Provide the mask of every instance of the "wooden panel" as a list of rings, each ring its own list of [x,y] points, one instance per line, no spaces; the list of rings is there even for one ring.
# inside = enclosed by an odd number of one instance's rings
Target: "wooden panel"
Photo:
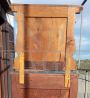
[[[11,53],[13,53],[14,56],[14,46],[13,45],[14,45],[14,34],[13,33],[15,33],[13,32],[13,28],[7,22],[5,24],[3,24],[3,26],[2,26],[3,28],[2,28],[2,32],[0,32],[0,50],[1,50],[1,56],[3,59],[11,59]],[[11,41],[11,40],[13,40]],[[12,44],[13,43],[13,45]],[[13,50],[11,51],[11,50]],[[7,28],[6,28],[7,27]],[[13,51],[13,52],[12,52]]]
[[[67,17],[68,13],[67,14],[68,8],[66,7],[62,7],[58,8],[60,7],[50,6],[25,6],[25,16],[28,17]],[[27,12],[28,12],[28,13],[27,14]]]
[[[9,32],[12,33],[10,29],[12,29],[11,25],[9,29],[9,24],[7,22],[3,25],[2,32],[0,32],[0,72],[4,71],[2,74],[0,73],[0,81],[1,87],[0,85],[1,92],[2,96],[1,94],[2,97],[0,98],[4,97],[2,98],[9,98],[9,87],[8,82],[9,84],[8,79],[8,70],[4,70],[8,67],[7,66],[11,65],[11,64],[10,60],[14,58],[12,57],[11,59],[10,55],[9,40],[10,40],[9,37]],[[14,43],[14,40],[13,41]]]
[[[60,96],[60,91],[58,90],[50,90],[36,89],[25,89],[27,93],[26,92],[23,98],[25,97],[28,98],[58,98],[59,94]],[[31,92],[31,93],[30,94],[30,92]]]
[[[69,8],[68,9],[68,18],[67,31],[67,40],[66,51],[67,53],[65,54],[69,55],[70,59],[70,60],[71,67],[69,67],[73,70],[77,69],[76,68],[76,63],[73,57],[74,53],[76,49],[75,43],[74,32],[75,18],[75,8],[71,7]],[[67,63],[67,65],[68,65],[68,64]]]
[[[0,78],[0,98],[1,98],[1,76]]]
[[[20,53],[23,52],[24,52],[24,42],[25,28],[26,28],[24,23],[25,19],[24,21],[24,15],[19,12],[19,13],[16,14],[17,24],[18,22],[18,32],[16,40],[18,46],[18,50],[16,47],[16,51]]]
[[[3,48],[3,34],[4,33],[0,32],[0,58],[4,57],[3,56],[3,50],[2,52]]]
[[[12,83],[12,98],[60,98],[58,97],[63,98],[78,98],[75,96],[77,95],[76,90],[77,92],[77,84],[78,78],[77,80],[77,75],[71,75],[71,88],[69,89],[65,88],[64,85],[64,74],[41,74],[37,73],[35,74],[27,72],[25,75],[25,83],[24,85],[20,85],[19,82],[19,80],[18,73],[14,72],[11,73]],[[72,94],[72,96],[70,97],[70,94]],[[75,90],[75,95],[74,93]]]
[[[26,30],[25,39],[25,49],[26,53],[25,51],[26,60],[35,61],[61,61],[61,58],[63,62],[64,60],[65,52],[66,36],[66,27],[67,19],[65,18],[26,18],[25,21]],[[19,37],[18,39],[20,39]],[[19,45],[18,46],[19,48]]]
[[[10,59],[10,55],[9,46],[9,32],[2,32],[3,36],[3,40],[2,38],[3,44],[2,42],[3,46],[3,58],[6,59]]]
[[[75,77],[70,79],[73,79],[71,80],[70,93],[70,98],[77,98],[78,94],[78,75],[76,79]],[[73,94],[73,92],[74,92],[74,93]]]
[[[82,7],[80,6],[64,5],[37,5],[23,4],[25,5],[21,4],[16,4],[15,6],[15,4],[11,6],[12,10],[18,12],[24,13],[26,17],[68,17],[68,8],[71,7],[75,8],[75,13],[79,13],[82,9]]]
[[[10,98],[8,97],[9,95],[9,90],[8,92],[9,88],[8,82],[8,78],[9,74],[8,76],[8,70],[7,70],[1,74],[1,85],[2,83],[1,87],[2,86],[1,90],[2,92],[2,96],[5,98]],[[1,60],[1,71],[4,71],[4,68],[5,70],[8,65],[7,61],[8,62],[7,60]]]
[[[1,43],[2,38],[1,27],[0,25],[0,27],[0,73],[1,71],[1,60],[2,52],[1,54],[2,42]],[[1,74],[0,76],[0,98],[1,98],[2,94],[1,96]]]
[[[1,95],[2,92],[1,92],[1,88],[3,87],[1,86],[1,75],[0,75],[0,98],[2,98],[2,95]],[[1,72],[1,59],[0,59],[0,72]],[[1,52],[1,51],[0,51]],[[0,58],[1,58],[1,57]]]
[[[69,94],[69,90],[61,90],[60,98],[70,98]],[[74,98],[74,97],[70,97],[73,98]],[[76,98],[77,97],[75,97],[75,98]]]
[[[52,6],[44,5],[46,6],[39,5],[41,6],[35,5],[36,6],[30,5],[18,5],[16,6],[12,6],[12,9],[15,11],[19,11],[23,14],[25,14],[25,17],[67,17],[68,15],[67,11],[68,13],[68,7],[65,7],[61,6],[63,7]],[[22,8],[23,8],[23,9],[22,10]]]

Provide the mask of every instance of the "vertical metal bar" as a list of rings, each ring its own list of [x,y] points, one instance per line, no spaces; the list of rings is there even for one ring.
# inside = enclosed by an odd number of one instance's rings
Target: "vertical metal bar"
[[[81,24],[80,31],[80,36],[79,49],[79,59],[78,68],[80,68],[80,67],[81,59],[80,61],[81,53],[81,49],[82,37],[82,30],[83,24],[83,20],[82,11],[81,13],[81,22],[80,26]]]
[[[88,71],[86,69],[85,74],[85,91],[84,98],[87,98],[87,75]]]

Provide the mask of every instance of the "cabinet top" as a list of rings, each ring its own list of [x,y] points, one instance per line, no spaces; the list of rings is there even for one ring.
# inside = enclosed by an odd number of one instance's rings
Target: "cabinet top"
[[[71,12],[72,14],[72,11],[76,14],[80,13],[83,9],[83,7],[78,5],[54,5],[40,4],[13,4],[11,5],[12,11],[23,13],[24,13],[25,16],[30,17],[68,17],[68,12]]]

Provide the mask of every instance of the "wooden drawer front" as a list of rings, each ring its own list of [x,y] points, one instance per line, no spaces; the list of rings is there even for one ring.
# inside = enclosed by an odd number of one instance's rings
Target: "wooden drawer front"
[[[77,98],[77,84],[78,82],[77,75],[71,75],[71,85],[70,89],[64,87],[64,75],[62,74],[35,74],[29,73],[31,74],[27,73],[25,76],[25,83],[24,85],[20,85],[19,82],[19,78],[17,73],[13,73],[11,74],[12,84],[12,98]]]
[[[38,89],[22,89],[21,93],[20,98],[69,98],[69,90],[52,90]],[[13,98],[15,98],[14,96]]]

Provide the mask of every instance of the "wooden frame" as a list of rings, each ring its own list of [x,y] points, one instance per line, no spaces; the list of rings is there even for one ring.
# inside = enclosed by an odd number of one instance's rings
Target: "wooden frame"
[[[33,95],[27,94],[27,96],[28,98],[32,96],[32,97],[36,97],[35,96],[34,94],[37,94],[37,91],[33,94],[34,90],[39,89],[39,90],[42,89],[46,90],[47,89],[58,89],[62,90],[63,89],[68,90],[62,94],[66,93],[66,96],[62,96],[62,98],[76,98],[77,94],[77,77],[73,80],[72,76],[76,76],[78,75],[74,75],[76,74],[71,75],[71,70],[76,70],[76,64],[73,58],[73,54],[75,50],[74,32],[75,16],[75,14],[80,13],[80,12],[82,9],[82,7],[80,6],[70,6],[62,5],[64,6],[52,5],[12,5],[11,7],[13,11],[15,11],[17,14],[18,31],[19,33],[18,32],[17,45],[16,52],[20,54],[19,57],[20,58],[15,59],[16,64],[14,66],[16,70],[19,70],[20,74],[19,73],[20,77],[19,78],[16,74],[16,72],[10,75],[15,76],[11,78],[13,82],[15,78],[18,81],[14,83],[14,85],[12,83],[13,89],[15,84],[16,85],[19,82],[20,84],[24,84],[25,87],[26,88],[22,88],[24,90],[21,90],[21,85],[16,88],[22,92],[23,93],[19,95],[23,97],[25,96],[26,91],[25,91],[28,84],[28,87],[30,83],[30,87],[27,89],[30,89],[29,93],[32,89],[34,89],[32,93]],[[24,73],[24,67],[25,55],[26,54],[24,50],[25,48],[25,43],[26,45],[28,41],[24,41],[25,39],[25,30],[27,34],[27,28],[25,22],[25,18],[31,18],[29,19],[36,18],[56,18],[65,18],[67,20],[66,25],[66,32],[65,51],[65,59],[63,55],[63,57],[66,61],[65,74],[59,74],[60,78],[60,80],[56,78],[59,76],[51,73],[52,79],[50,78],[51,79],[50,81],[48,77],[51,75],[47,74],[38,74],[29,73],[28,71],[28,74]],[[52,96],[52,97],[47,94],[48,98],[59,98],[55,95]],[[15,89],[12,90],[13,95],[14,95]],[[38,92],[41,94],[43,94],[43,92]],[[25,82],[24,80],[24,79],[28,81]],[[46,95],[44,94],[45,97],[43,98],[46,98]],[[27,21],[27,23],[29,22],[30,24],[30,21]],[[58,83],[57,79],[58,80],[60,81]],[[43,81],[41,84],[40,81]],[[18,97],[18,95],[14,96],[17,97]],[[75,89],[75,93],[73,93],[74,91]],[[40,25],[39,23],[36,24]],[[23,22],[23,23],[21,22],[22,20]],[[61,84],[61,85],[59,84],[60,82]],[[33,24],[32,27],[34,26]],[[18,46],[20,45],[21,47]],[[31,60],[34,61],[36,60]],[[41,78],[42,75],[42,80]],[[53,77],[56,76],[55,78]],[[75,80],[76,82],[73,81]],[[75,86],[76,88],[73,87]],[[39,96],[41,95],[36,95]],[[60,25],[59,23],[58,25]],[[46,77],[47,75],[47,79]],[[63,85],[62,83],[63,81]],[[48,93],[50,93],[51,91]],[[62,92],[61,90],[60,92]],[[35,82],[36,81],[38,82]],[[51,82],[52,81],[54,82]],[[73,84],[74,83],[76,84]],[[54,88],[55,87],[57,88]],[[58,88],[59,87],[61,88]],[[68,92],[70,93],[67,93]]]
[[[26,17],[68,17],[68,9],[70,8],[74,8],[75,13],[81,13],[79,12],[83,9],[82,6],[78,6],[66,5],[36,5],[30,4],[32,5],[26,4],[13,4],[12,6],[11,4],[12,11],[17,12],[15,13],[19,12],[25,14]]]
[[[21,32],[17,35],[21,37],[17,39],[17,43],[18,41],[17,46],[21,45],[20,46],[19,48],[16,48],[16,52],[20,53],[23,52],[24,52],[24,39],[25,25],[24,25],[25,23],[24,18],[27,18],[32,17],[30,18],[36,17],[41,18],[45,17],[43,18],[47,17],[51,18],[52,17],[56,18],[63,17],[67,18],[67,42],[66,41],[67,45],[69,43],[68,47],[66,45],[66,48],[68,48],[67,50],[72,53],[70,53],[70,58],[73,60],[72,56],[74,51],[75,51],[75,47],[74,36],[73,31],[74,31],[75,15],[77,13],[81,13],[79,12],[83,9],[82,8],[81,6],[73,6],[69,5],[71,6],[63,5],[64,6],[60,5],[55,5],[57,6],[53,5],[30,5],[24,4],[26,5],[20,4],[15,4],[11,6],[12,10],[17,13],[16,15],[18,26],[18,32]],[[14,67],[18,70],[19,68],[19,62],[18,60],[14,63],[16,63]],[[70,69],[76,69],[76,67],[74,66]],[[74,64],[75,66],[75,62],[71,62],[73,66]],[[23,22],[23,23],[21,22],[22,20]],[[68,50],[69,49],[71,50]]]

